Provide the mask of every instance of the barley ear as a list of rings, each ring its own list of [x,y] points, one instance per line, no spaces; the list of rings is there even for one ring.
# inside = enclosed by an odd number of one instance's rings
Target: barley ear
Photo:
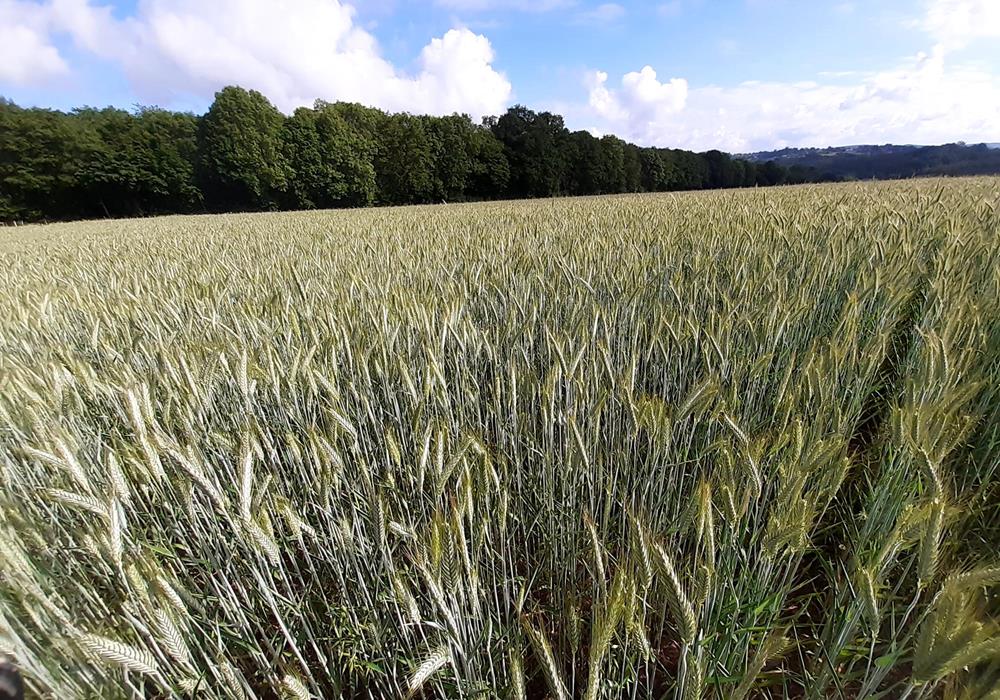
[[[685,651],[685,659],[683,676],[682,680],[683,684],[683,700],[701,700],[704,694],[704,669],[700,657],[690,648]]]
[[[668,605],[674,617],[683,642],[688,645],[693,642],[697,633],[697,622],[695,612],[688,596],[685,591],[671,559],[661,544],[655,543],[654,549],[660,569],[664,577]]]
[[[556,700],[569,700],[570,696],[557,665],[550,645],[546,635],[543,630],[536,630],[528,620],[526,616],[522,616],[521,621],[527,633],[535,652],[542,664],[544,673]]]
[[[588,663],[588,685],[584,696],[585,700],[596,700],[600,695],[604,662],[604,658],[611,645],[615,632],[626,611],[627,605],[627,591],[630,581],[626,568],[621,566],[616,573],[611,592],[607,598],[599,603],[599,607],[594,611]]]
[[[295,675],[290,674],[286,674],[282,679],[281,683],[282,695],[290,700],[310,700],[314,697],[303,681]]]
[[[521,655],[519,649],[510,648],[508,656],[509,660],[508,670],[509,680],[509,693],[511,700],[526,700],[526,685]]]
[[[158,608],[154,613],[154,620],[156,624],[156,628],[167,652],[173,659],[182,665],[190,668],[191,664],[190,652],[179,629],[170,614],[162,608]]]
[[[594,557],[595,575],[601,595],[606,595],[606,575],[603,554],[603,549],[597,532],[596,525],[588,513],[584,513],[584,520],[591,538],[591,543]]]
[[[118,641],[91,634],[81,634],[78,641],[82,647],[102,660],[116,664],[127,670],[147,676],[158,677],[158,665],[154,656],[149,652]]]
[[[442,645],[433,650],[415,671],[409,682],[406,697],[407,700],[413,697],[421,689],[428,679],[445,666],[451,662],[452,658],[450,649],[446,645]]]
[[[859,597],[862,604],[862,611],[865,619],[872,628],[879,624],[879,617],[878,602],[876,592],[876,577],[870,568],[864,568],[858,571],[858,577]]]
[[[789,644],[788,640],[784,635],[784,630],[778,630],[771,633],[758,648],[751,659],[740,683],[728,700],[741,700],[748,695],[761,671],[769,661],[783,653]]]

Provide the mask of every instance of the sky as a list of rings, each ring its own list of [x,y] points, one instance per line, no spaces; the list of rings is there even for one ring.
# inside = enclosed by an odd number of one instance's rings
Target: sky
[[[210,106],[214,92],[229,83],[260,90],[284,113],[319,99],[355,101],[393,111],[439,114],[464,112],[476,119],[519,104],[564,115],[568,128],[615,134],[637,144],[739,153],[788,147],[883,143],[1000,142],[1000,0],[678,0],[602,2],[587,0],[45,0],[0,0],[0,95],[26,106],[52,107],[152,105],[201,113]]]

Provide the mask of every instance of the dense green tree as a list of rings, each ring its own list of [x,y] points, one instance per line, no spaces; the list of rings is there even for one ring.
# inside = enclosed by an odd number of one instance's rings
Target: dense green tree
[[[763,186],[772,186],[784,184],[788,173],[774,161],[768,161],[757,167],[757,184]]]
[[[587,195],[638,191],[643,189],[640,149],[612,136],[605,136],[599,139],[586,131],[578,131],[568,134],[565,149],[567,164],[564,192],[568,194]]]
[[[492,133],[504,144],[511,170],[510,193],[515,196],[526,197],[544,197],[562,194],[568,165],[565,151],[569,133],[565,127],[562,117],[546,112],[537,113],[517,104],[491,124]]]
[[[201,205],[202,197],[196,181],[196,169],[198,157],[198,138],[199,118],[190,113],[178,113],[155,108],[142,108],[138,113],[139,133],[144,152],[144,162],[147,168],[144,191],[149,210],[158,212],[171,211],[188,211]]]
[[[863,154],[836,154],[837,164],[823,171],[811,164],[812,150],[801,149],[778,153],[792,162],[789,169],[776,162],[754,163],[715,150],[700,155],[685,150],[637,147],[611,135],[598,138],[585,131],[568,132],[561,116],[516,106],[477,125],[464,115],[438,117],[391,114],[354,103],[317,103],[285,117],[259,93],[228,86],[219,92],[205,117],[157,110],[81,109],[69,113],[40,109],[22,109],[0,97],[0,220],[118,216],[211,209],[217,211],[356,206],[513,197],[533,197],[766,185],[836,179],[842,171],[880,176],[886,173],[949,173],[960,167],[975,173],[1000,172],[1000,151],[957,144],[934,148],[876,147]],[[848,157],[864,167],[845,164]]]
[[[300,108],[284,122],[282,130],[282,152],[291,172],[286,194],[286,203],[293,208],[326,208],[340,206],[365,206],[373,201],[376,189],[375,172],[371,149],[366,142],[333,106],[317,102],[316,109]]]
[[[676,190],[684,190],[701,189],[707,187],[709,182],[709,171],[707,162],[700,155],[688,151],[673,149],[665,149],[664,156],[673,166],[675,176],[669,189]]]
[[[473,167],[471,135],[474,126],[467,116],[454,115],[445,117],[424,117],[425,128],[432,147],[434,167],[433,172],[433,192],[432,197],[434,201],[464,201]]]
[[[260,209],[274,208],[278,204],[287,185],[290,171],[282,153],[282,130],[284,117],[260,92],[236,87],[227,87],[215,94],[215,100],[202,120],[200,138],[200,151],[203,183],[207,200],[212,208],[231,210]]]
[[[801,184],[809,182],[814,182],[821,179],[817,170],[814,168],[799,164],[795,164],[787,169],[784,182],[791,184]]]
[[[315,109],[331,109],[341,117],[348,124],[354,129],[355,133],[370,140],[373,153],[377,136],[389,115],[381,110],[356,103],[341,102],[329,103],[319,100],[315,104]]]
[[[78,172],[100,149],[100,140],[95,132],[73,115],[46,109],[23,109],[4,101],[0,106],[0,216],[7,220],[35,220],[47,218],[85,217],[97,215],[79,187]]]
[[[676,170],[673,163],[661,149],[651,148],[642,148],[639,153],[641,173],[641,185],[643,190],[651,192],[664,191],[674,189],[673,185],[677,179]]]
[[[507,194],[510,178],[510,166],[502,143],[497,139],[486,125],[474,127],[470,135],[471,170],[467,183],[466,194],[468,198],[480,200],[502,197]]]
[[[339,172],[325,167],[314,111],[308,108],[299,108],[283,123],[281,133],[282,154],[287,163],[292,165],[292,173],[286,188],[284,201],[289,207],[299,209],[308,209],[326,205],[327,198],[334,199],[339,195],[342,184]]]
[[[587,131],[577,131],[569,134],[567,138],[567,144],[564,150],[567,160],[566,178],[564,190],[567,194],[578,195],[592,195],[600,192],[603,180],[603,153],[600,140]]]
[[[74,115],[96,137],[98,145],[78,171],[78,185],[88,198],[99,205],[99,212],[105,215],[142,215],[156,213],[194,211],[199,205],[202,197],[194,177],[197,154],[197,118],[193,115],[148,108],[134,114],[116,109],[109,108],[101,110],[78,110]]]
[[[140,171],[139,157],[136,153],[136,127],[133,115],[123,110],[111,108],[97,110],[84,108],[75,111],[76,123],[85,129],[93,140],[94,148],[85,162],[81,163],[76,172],[76,186],[91,197],[103,215],[135,215],[141,213],[138,192],[143,175]]]
[[[378,174],[379,196],[381,202],[388,204],[406,204],[430,201],[434,193],[434,156],[433,143],[421,118],[407,114],[397,114],[389,117],[383,123],[377,146],[376,170]]]
[[[639,148],[632,144],[625,144],[624,151],[624,190],[627,192],[637,192],[642,191],[642,162]]]
[[[330,108],[320,109],[317,124],[323,148],[333,154],[336,165],[344,179],[344,194],[336,204],[350,206],[366,206],[375,201],[377,194],[377,179],[375,167],[376,148],[374,139],[369,135],[358,130],[340,116],[337,111]]]
[[[615,136],[605,135],[600,139],[601,153],[601,175],[598,193],[602,194],[619,193],[625,191],[625,142]]]
[[[713,188],[727,188],[736,187],[742,184],[742,177],[730,155],[717,150],[711,150],[701,154],[707,166],[708,171],[707,186]]]
[[[745,186],[746,178],[746,162],[740,159],[733,159],[732,164],[734,180],[734,187],[741,187]]]
[[[378,135],[387,117],[384,112],[355,103],[328,103],[318,99],[314,107],[316,111],[333,114],[342,119],[348,128],[346,133],[344,171],[347,177],[347,195],[344,203],[349,206],[367,206],[378,200],[378,188],[376,166],[378,146]]]

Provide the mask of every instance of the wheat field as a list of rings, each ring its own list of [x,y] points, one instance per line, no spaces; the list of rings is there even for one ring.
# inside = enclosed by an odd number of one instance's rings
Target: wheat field
[[[19,664],[31,692],[41,697],[354,698],[1000,698],[1000,179],[983,178],[327,212],[232,215],[75,223],[0,230],[0,651]]]

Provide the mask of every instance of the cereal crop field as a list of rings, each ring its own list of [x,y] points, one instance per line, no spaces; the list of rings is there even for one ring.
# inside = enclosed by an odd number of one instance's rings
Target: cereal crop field
[[[997,698],[1000,687],[1000,179],[980,178],[342,211],[159,218],[0,228],[0,651],[15,658],[32,693],[41,697],[372,698]]]

